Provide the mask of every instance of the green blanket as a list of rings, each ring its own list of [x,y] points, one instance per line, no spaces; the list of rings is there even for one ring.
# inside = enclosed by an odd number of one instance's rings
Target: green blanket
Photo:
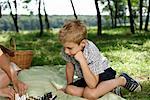
[[[27,92],[29,96],[40,96],[46,93],[51,92],[52,92],[53,95],[57,95],[57,96],[56,100],[83,100],[83,98],[78,97],[69,95],[64,93],[60,91],[57,91],[56,88],[60,88],[64,87],[66,83],[65,78],[65,67],[60,65],[56,66],[36,66],[29,68],[31,69],[26,69],[20,72],[19,75],[19,79],[26,83],[29,87]],[[98,99],[99,100],[125,100],[119,96],[116,95],[110,92],[111,93],[109,93]],[[3,100],[1,97],[0,100]]]

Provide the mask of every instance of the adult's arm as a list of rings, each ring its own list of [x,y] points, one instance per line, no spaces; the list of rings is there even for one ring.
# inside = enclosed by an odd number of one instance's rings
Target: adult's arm
[[[0,57],[0,68],[6,72],[9,78],[10,78],[13,83],[14,83],[18,80],[17,77],[16,73],[14,72],[13,67],[11,67],[10,61],[6,55],[6,54],[3,53]]]
[[[7,55],[6,57],[6,53],[5,55],[1,50],[0,48],[1,55],[0,56],[0,68],[5,71],[12,82],[14,87],[15,91],[21,95],[25,94],[28,87],[28,86],[18,79],[17,74],[14,70],[11,63],[10,64],[10,60],[9,60]]]

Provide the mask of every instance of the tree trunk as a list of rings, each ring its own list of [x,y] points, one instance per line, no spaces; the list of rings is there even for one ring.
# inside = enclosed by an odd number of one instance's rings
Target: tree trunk
[[[43,33],[43,25],[41,12],[40,10],[41,6],[41,0],[39,0],[38,15],[39,16],[40,28],[40,32],[39,36],[41,37]]]
[[[95,0],[95,4],[97,13],[97,26],[98,24],[97,36],[101,36],[102,34],[102,30],[101,17],[100,11],[98,5],[98,0]]]
[[[76,14],[74,6],[72,0],[70,0],[74,13],[75,18],[78,19],[77,15]]]
[[[150,7],[150,0],[149,0],[149,4],[147,14],[145,25],[145,29],[143,30],[148,31],[148,27],[149,19]]]
[[[19,33],[18,22],[17,7],[17,3],[16,0],[14,1],[16,13],[17,14],[13,15],[12,10],[11,4],[10,4],[9,0],[8,0],[8,4],[10,9],[10,14],[14,22],[15,28],[16,28],[16,32]]]
[[[114,26],[114,24],[113,21],[114,23],[113,18],[113,10],[110,4],[110,0],[107,0],[110,12],[112,24],[112,29]]]
[[[16,0],[14,1],[16,12],[15,17],[15,21],[16,31],[19,32],[18,21],[17,8],[17,1]]]
[[[117,0],[113,0],[115,5],[115,22],[114,26],[116,29],[117,25],[117,21],[118,11],[118,5]]]
[[[15,16],[15,18],[14,23],[16,27],[16,32],[19,33],[18,21],[18,17],[16,13]]]
[[[124,26],[126,26],[126,13],[124,17],[123,16],[124,22]]]
[[[49,23],[48,16],[46,12],[45,6],[45,2],[43,1],[44,10],[45,16],[45,20],[47,32],[48,32],[50,27]]]
[[[142,12],[143,4],[143,0],[140,0],[140,12],[139,10],[140,14],[140,28],[139,26],[140,30],[142,30],[143,23],[142,16]]]
[[[1,13],[2,9],[1,4],[0,6],[0,19],[2,16],[2,11]]]
[[[133,34],[135,33],[134,26],[134,20],[132,12],[132,7],[131,2],[132,1],[128,0],[128,4],[130,16],[130,29]]]
[[[119,17],[118,16],[118,21],[120,25],[121,27],[122,25],[121,18]]]

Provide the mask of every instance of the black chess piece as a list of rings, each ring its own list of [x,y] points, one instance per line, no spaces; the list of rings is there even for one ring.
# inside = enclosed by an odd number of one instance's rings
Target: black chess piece
[[[44,100],[46,100],[46,95],[44,93]]]
[[[44,96],[43,97],[42,95],[41,100],[44,100]]]
[[[48,92],[50,93],[47,93],[47,97],[50,98],[52,98],[52,92]]]
[[[53,97],[52,92],[50,92],[43,95],[43,96],[38,99],[39,100],[54,100],[58,97],[56,95],[54,96]]]

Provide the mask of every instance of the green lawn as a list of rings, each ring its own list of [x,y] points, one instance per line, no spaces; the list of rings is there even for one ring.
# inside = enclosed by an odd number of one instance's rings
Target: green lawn
[[[97,38],[96,33],[96,29],[94,28],[89,28],[88,33],[89,40],[92,40],[98,47],[109,60],[110,61],[110,65],[116,70],[117,70],[118,74],[122,72],[126,72],[133,77],[140,81],[143,87],[143,91],[139,93],[130,93],[125,90],[123,90],[124,97],[127,99],[132,100],[143,100],[149,100],[150,98],[150,59],[150,35],[148,32],[146,33],[142,31],[141,33],[137,31],[136,34],[131,34],[127,28],[108,29],[104,29],[102,37]],[[1,34],[0,35],[0,43],[4,44],[5,46],[9,46],[9,41],[10,37],[15,37],[16,41],[17,49],[31,49],[34,51],[34,55],[32,65],[33,67],[39,65],[63,65],[66,63],[61,59],[60,50],[61,46],[58,40],[57,33],[59,31],[54,31],[51,33],[44,33],[44,35],[40,38],[37,37],[37,32],[27,32],[23,31],[25,32],[20,32],[20,34],[16,34],[12,32],[5,32]]]

